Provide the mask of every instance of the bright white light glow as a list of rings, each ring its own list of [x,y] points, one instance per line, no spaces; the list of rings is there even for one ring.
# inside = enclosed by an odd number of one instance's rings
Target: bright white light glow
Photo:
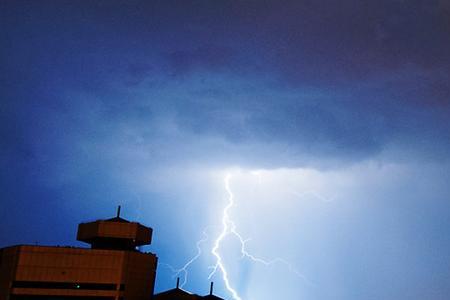
[[[242,299],[238,294],[236,290],[232,287],[227,270],[223,262],[223,260],[220,254],[220,247],[223,240],[226,236],[231,234],[239,240],[241,247],[241,252],[242,258],[247,258],[254,262],[264,264],[262,265],[268,266],[279,263],[285,265],[289,270],[309,283],[309,281],[297,270],[289,263],[285,260],[281,258],[278,258],[267,260],[257,257],[248,252],[246,248],[246,243],[249,239],[245,240],[237,230],[234,222],[230,218],[229,211],[234,205],[234,196],[230,186],[231,174],[228,174],[225,178],[225,188],[228,194],[228,205],[223,209],[222,222],[223,227],[221,234],[216,239],[211,252],[216,258],[216,264],[213,269],[208,278],[210,279],[219,269],[221,271],[223,280],[227,289],[235,300],[240,300]]]
[[[303,283],[310,285],[315,285],[310,281],[304,275],[285,259],[278,257],[270,259],[264,259],[253,254],[247,249],[247,244],[251,239],[245,239],[237,229],[237,225],[230,215],[232,209],[235,205],[235,196],[231,187],[232,174],[228,172],[223,180],[224,187],[227,194],[227,204],[223,209],[221,215],[221,229],[219,233],[213,241],[214,241],[209,252],[214,258],[215,264],[209,268],[213,269],[209,274],[208,279],[211,279],[215,274],[219,273],[226,289],[231,296],[233,300],[242,300],[242,296],[239,294],[230,277],[229,268],[225,263],[223,255],[225,243],[225,239],[229,237],[236,239],[240,246],[240,251],[241,259],[247,259],[252,262],[260,264],[267,267],[275,265],[283,266],[290,272],[301,279]],[[169,265],[167,265],[176,276],[182,274],[182,280],[179,286],[182,288],[187,284],[189,274],[188,270],[191,265],[202,256],[206,254],[206,251],[202,251],[202,244],[206,243],[208,239],[206,228],[203,233],[203,237],[196,242],[197,253],[180,268],[176,269]],[[329,202],[334,200],[334,197],[326,197],[313,190],[304,190],[304,192],[298,192],[294,189],[287,188],[284,195],[289,194],[297,198],[315,198],[322,202]],[[272,182],[276,179],[270,171],[259,170],[247,172],[253,177],[256,177],[258,186],[261,186],[263,180]],[[246,173],[239,172],[234,172],[237,178],[243,179],[242,175]],[[246,179],[242,182],[238,182],[241,187],[245,185]],[[310,184],[315,185],[310,179]],[[301,185],[300,189],[306,188]]]
[[[228,212],[230,208],[234,205],[234,197],[232,192],[230,188],[230,180],[231,176],[229,173],[225,178],[225,187],[227,192],[229,196],[227,206],[223,209],[222,223],[223,227],[222,231],[215,241],[214,246],[210,252],[217,258],[216,264],[212,272],[208,278],[211,278],[219,268],[222,273],[222,277],[224,282],[227,289],[235,300],[242,300],[238,294],[235,289],[231,285],[228,276],[228,272],[224,265],[222,258],[219,251],[222,240],[230,233],[235,231],[235,227],[234,223],[230,220]]]
[[[192,193],[189,199],[196,199],[186,204],[195,209],[203,219],[187,228],[183,228],[182,236],[195,234],[199,240],[195,251],[196,241],[192,241],[192,254],[171,270],[180,277],[180,284],[186,287],[193,283],[193,270],[199,282],[205,282],[208,277],[217,282],[218,292],[231,300],[273,299],[272,291],[277,291],[276,297],[287,299],[327,298],[328,293],[320,289],[342,273],[339,264],[333,264],[339,258],[341,247],[346,247],[348,240],[340,241],[340,235],[347,233],[346,239],[361,235],[360,228],[353,229],[352,225],[365,220],[354,219],[360,212],[365,213],[372,207],[366,205],[366,199],[381,199],[403,184],[422,176],[401,165],[380,165],[375,162],[367,162],[342,170],[318,170],[305,168],[293,169],[261,169],[256,171],[241,169],[229,169],[197,170],[178,174],[183,194]],[[198,234],[198,226],[207,227],[208,240]],[[347,221],[349,214],[353,218],[351,223]],[[171,176],[169,184],[175,180]],[[172,191],[168,183],[167,191]]]

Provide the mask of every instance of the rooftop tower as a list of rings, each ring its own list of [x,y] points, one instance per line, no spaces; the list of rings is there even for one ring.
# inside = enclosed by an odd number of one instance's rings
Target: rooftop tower
[[[120,217],[120,206],[118,206],[116,217],[104,220],[99,220],[92,222],[84,223],[80,223],[78,227],[77,240],[90,244],[92,249],[125,250],[136,250],[136,247],[151,244],[152,234],[152,228],[140,224],[140,223],[128,221]]]

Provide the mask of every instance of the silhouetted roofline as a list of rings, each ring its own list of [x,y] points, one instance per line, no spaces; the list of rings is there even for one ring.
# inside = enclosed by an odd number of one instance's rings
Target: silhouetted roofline
[[[120,217],[116,217],[112,218],[104,220],[97,220],[99,221],[103,221],[116,222],[125,223],[129,223],[131,222],[127,220]],[[138,222],[133,222],[136,223]]]
[[[191,296],[202,297],[197,294],[192,293],[182,289],[178,287],[162,292],[158,293],[154,295],[155,297],[157,296],[171,294],[175,293],[187,295]]]
[[[224,299],[219,297],[215,295],[208,295],[201,297],[204,299],[213,299],[224,300]]]

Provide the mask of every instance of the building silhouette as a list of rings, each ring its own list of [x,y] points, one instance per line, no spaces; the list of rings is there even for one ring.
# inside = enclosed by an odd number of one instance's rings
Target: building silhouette
[[[191,293],[180,288],[179,287],[179,277],[175,288],[155,295],[153,300],[225,300],[221,298],[214,295],[213,294],[213,284],[211,281],[210,291],[209,295],[203,296]]]
[[[130,222],[120,217],[120,205],[116,217],[110,219],[78,224],[77,240],[90,244],[91,248],[25,245],[19,245],[7,247],[0,249],[0,300],[86,300],[147,300],[156,299],[161,300],[168,299],[172,300],[185,299],[222,299],[212,295],[212,285],[210,295],[203,297],[184,291],[177,287],[169,291],[154,295],[154,289],[157,265],[157,256],[152,253],[142,253],[137,247],[150,244],[152,237],[152,229],[136,222]]]

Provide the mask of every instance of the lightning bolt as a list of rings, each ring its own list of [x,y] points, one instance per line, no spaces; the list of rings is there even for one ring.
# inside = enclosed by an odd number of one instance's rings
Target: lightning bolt
[[[265,266],[270,266],[278,264],[286,267],[291,272],[309,284],[314,285],[299,271],[291,264],[287,261],[281,258],[276,258],[268,260],[255,256],[248,251],[246,245],[251,239],[244,239],[241,234],[237,231],[237,227],[235,223],[230,217],[229,212],[235,204],[234,197],[230,184],[231,178],[231,174],[227,174],[224,179],[225,189],[228,195],[228,203],[224,208],[222,214],[222,230],[215,240],[211,252],[216,261],[214,266],[210,267],[212,270],[207,278],[210,279],[219,271],[221,272],[223,281],[226,288],[234,300],[243,300],[231,283],[228,272],[220,252],[222,243],[226,237],[230,235],[236,238],[240,244],[241,259],[245,258]],[[207,226],[203,232],[203,237],[196,242],[197,253],[191,258],[180,268],[176,268],[166,263],[160,263],[172,271],[175,277],[182,274],[183,278],[180,287],[182,288],[187,284],[189,274],[188,269],[202,254],[202,249],[201,245],[208,240],[208,236],[206,232]],[[313,192],[308,192],[300,193],[292,192],[295,196],[302,197],[311,194],[323,201],[331,201],[322,197]]]
[[[225,178],[225,187],[227,192],[229,196],[227,206],[224,208],[222,218],[222,231],[216,239],[213,247],[211,252],[216,258],[216,264],[208,278],[209,279],[215,274],[218,269],[221,271],[223,280],[227,289],[235,300],[242,300],[235,289],[231,285],[229,279],[228,273],[226,269],[219,251],[221,243],[226,236],[230,233],[235,231],[235,227],[234,223],[230,220],[228,211],[234,206],[234,196],[232,192],[230,186],[230,182],[231,176],[229,173]]]
[[[270,260],[266,260],[252,255],[246,248],[246,244],[250,239],[245,240],[237,230],[234,222],[229,215],[229,211],[234,205],[234,196],[230,186],[231,174],[228,174],[225,178],[225,188],[228,194],[228,203],[223,211],[222,218],[222,231],[216,239],[213,247],[211,250],[212,255],[216,258],[216,264],[211,268],[213,269],[208,278],[209,279],[219,270],[221,271],[223,280],[226,288],[230,293],[234,300],[242,300],[242,299],[237,292],[231,285],[228,273],[219,251],[222,242],[227,235],[232,235],[238,239],[241,245],[241,258],[247,258],[254,262],[269,266],[276,264],[281,264],[287,267],[293,273],[307,282],[311,284],[309,280],[289,263],[285,259],[277,258]]]
[[[173,277],[175,277],[181,274],[183,274],[183,279],[181,283],[180,284],[180,288],[182,288],[186,285],[188,278],[188,270],[189,266],[195,262],[202,254],[202,251],[201,244],[207,241],[208,239],[208,234],[207,236],[206,231],[207,230],[203,231],[203,237],[199,240],[196,242],[197,253],[190,259],[180,268],[176,269],[172,265],[165,263],[161,263],[168,268],[174,273]]]

